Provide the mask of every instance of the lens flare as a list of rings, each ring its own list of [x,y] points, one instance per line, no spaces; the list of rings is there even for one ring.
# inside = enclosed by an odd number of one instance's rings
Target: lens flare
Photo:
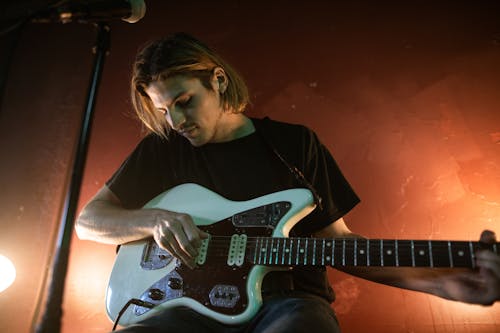
[[[14,266],[10,259],[2,255],[0,255],[0,292],[2,292],[6,289],[14,282],[16,275],[16,271]]]

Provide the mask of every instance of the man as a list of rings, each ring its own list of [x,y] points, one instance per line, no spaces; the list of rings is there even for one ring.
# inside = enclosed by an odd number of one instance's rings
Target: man
[[[77,232],[80,238],[113,244],[121,244],[152,237],[156,243],[192,270],[198,270],[196,261],[201,243],[211,235],[195,224],[189,214],[157,208],[140,209],[160,193],[186,183],[196,183],[232,201],[243,201],[261,197],[267,194],[294,188],[308,188],[314,197],[317,208],[290,229],[290,236],[329,238],[361,238],[349,230],[342,217],[360,201],[338,168],[334,160],[312,131],[303,126],[282,123],[266,119],[252,119],[242,114],[248,102],[248,92],[243,80],[223,59],[196,39],[185,34],[177,34],[148,44],[136,57],[131,85],[132,99],[137,115],[150,131],[120,168],[83,210],[77,222]],[[303,332],[312,328],[316,331],[340,332],[338,324],[330,305],[334,298],[323,267],[296,267],[292,270],[268,273],[262,284],[263,306],[250,320],[234,325],[220,322],[187,307],[166,307],[162,313],[125,328],[122,332],[225,332]],[[344,268],[348,273],[382,283],[433,294],[453,300],[490,305],[500,299],[500,257],[491,251],[477,251],[476,258],[477,271],[438,270],[407,268]],[[481,235],[482,242],[495,243],[494,233],[486,231]]]

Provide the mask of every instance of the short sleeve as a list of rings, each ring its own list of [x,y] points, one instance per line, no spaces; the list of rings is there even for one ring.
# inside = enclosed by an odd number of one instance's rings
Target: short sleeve
[[[152,198],[162,192],[163,177],[161,156],[165,156],[165,154],[158,154],[159,151],[167,148],[162,139],[156,135],[152,134],[146,137],[138,144],[134,150],[106,183],[110,189],[120,200],[124,207],[131,209],[140,208]]]
[[[305,155],[303,161],[302,169],[305,177],[310,183],[321,200],[321,204],[308,216],[301,221],[296,227],[298,234],[309,234],[323,228],[342,217],[360,202],[360,200],[344,176],[337,163],[329,151],[319,140],[316,134],[311,130],[307,129],[304,141],[305,147],[304,151]]]
[[[304,179],[310,186],[304,187],[312,188],[321,200],[321,208],[318,204],[316,209],[292,228],[290,235],[307,236],[322,229],[340,218],[350,211],[360,200],[343,174],[328,148],[323,145],[314,131],[303,125],[280,122],[266,117],[262,119],[255,119],[254,122],[273,149],[277,151],[290,167],[296,167],[303,175],[303,179],[296,179],[294,186],[304,186]]]

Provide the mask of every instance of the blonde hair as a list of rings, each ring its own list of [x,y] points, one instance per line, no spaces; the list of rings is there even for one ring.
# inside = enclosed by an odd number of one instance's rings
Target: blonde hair
[[[224,110],[239,113],[243,112],[249,102],[248,88],[240,75],[217,54],[195,38],[185,33],[178,33],[168,37],[150,42],[139,51],[134,62],[131,83],[131,98],[136,114],[149,131],[153,132],[163,137],[167,137],[170,128],[163,114],[156,110],[145,90],[150,83],[156,81],[179,75],[199,78],[204,87],[213,90],[211,83],[214,69],[218,67],[222,68],[226,74],[227,80],[227,88],[221,96],[221,102]]]

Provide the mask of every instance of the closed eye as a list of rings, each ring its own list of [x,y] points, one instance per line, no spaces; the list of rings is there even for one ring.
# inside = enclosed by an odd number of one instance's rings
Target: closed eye
[[[169,107],[171,108],[177,106],[181,108],[181,109],[185,109],[189,107],[192,103],[192,98],[191,96],[187,96],[180,99],[178,99]],[[169,113],[169,109],[165,107],[160,107],[156,109],[164,115],[168,115]]]
[[[184,109],[190,106],[192,99],[193,98],[189,97],[188,98],[180,100],[178,100],[176,104],[180,107]]]

